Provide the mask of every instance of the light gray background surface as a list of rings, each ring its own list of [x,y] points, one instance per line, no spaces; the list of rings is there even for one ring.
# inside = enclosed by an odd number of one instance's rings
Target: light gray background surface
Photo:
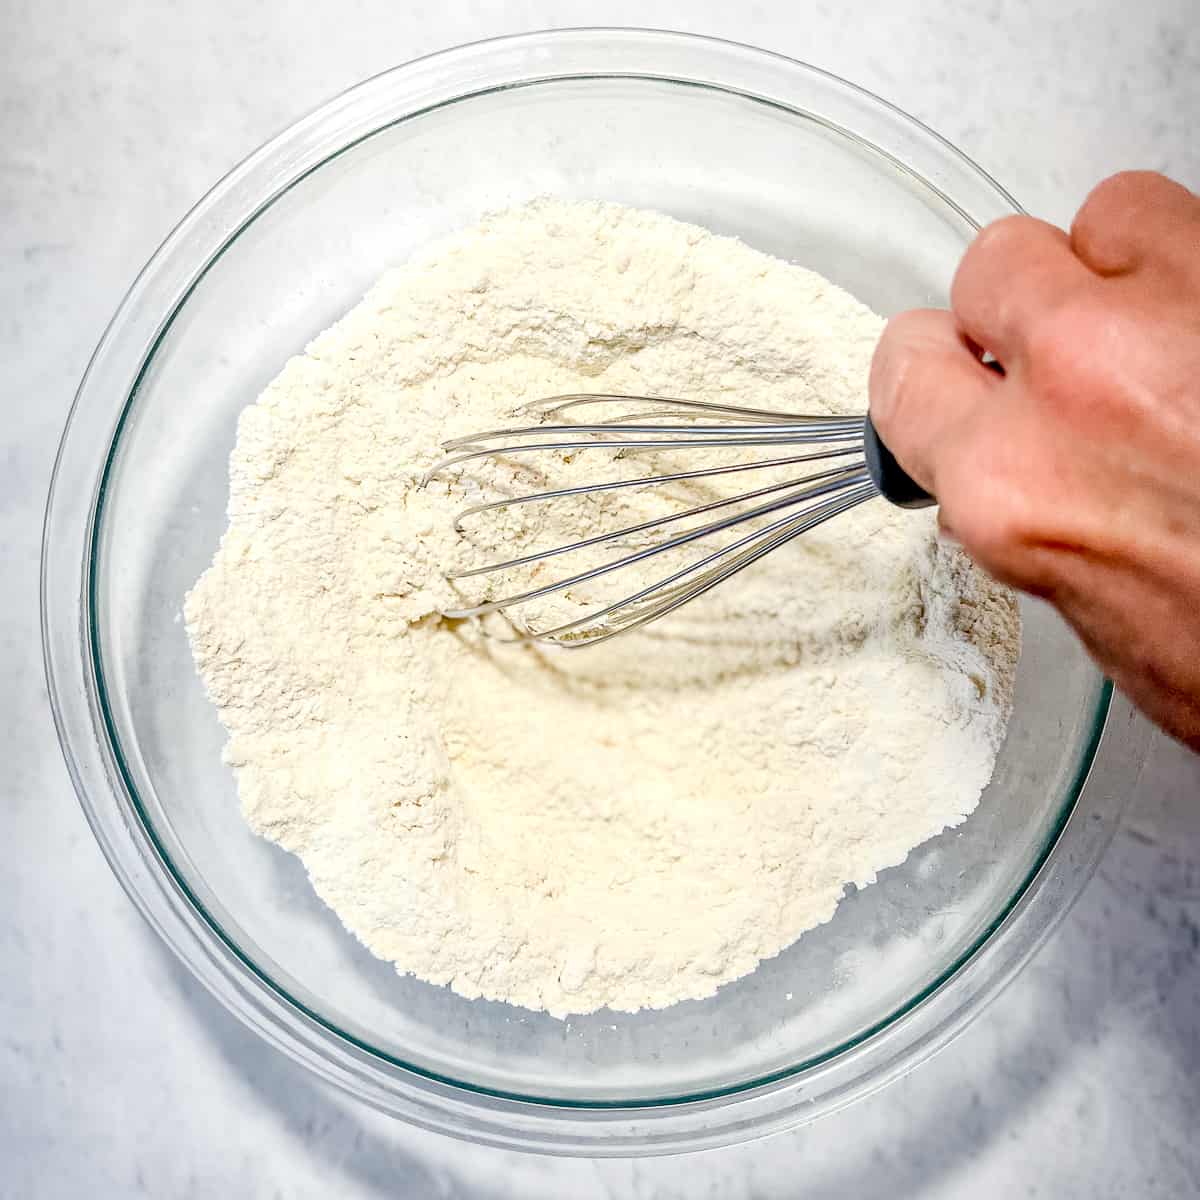
[[[539,0],[512,3],[220,0],[189,4],[2,0],[0,7],[0,597],[0,1197],[309,1197],[742,1198],[1185,1197],[1200,1192],[1200,761],[1158,740],[1124,827],[1084,897],[1031,967],[952,1047],[889,1090],[803,1131],[685,1161],[562,1162],[473,1148],[402,1127],[330,1091],[255,1038],[190,981],[120,893],[85,825],[57,750],[41,673],[36,606],[37,541],[52,455],[72,393],[96,339],[135,272],[182,213],[234,162],[295,117],[364,76],[454,42],[553,25],[637,24],[697,30],[758,44],[818,64],[885,95],[963,147],[1037,214],[1065,222],[1095,180],[1121,166],[1159,167],[1200,188],[1200,13],[1194,0],[1012,0],[761,3]]]

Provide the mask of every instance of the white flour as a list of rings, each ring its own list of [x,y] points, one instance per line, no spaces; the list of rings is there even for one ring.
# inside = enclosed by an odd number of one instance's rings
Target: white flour
[[[819,276],[658,214],[605,205],[544,201],[490,218],[386,275],[359,306],[296,357],[242,416],[231,464],[230,524],[213,564],[188,597],[185,612],[196,661],[229,735],[228,752],[250,826],[303,858],[317,891],[373,953],[432,983],[561,1015],[604,1007],[629,1010],[707,996],[832,915],[847,883],[863,884],[975,808],[1005,729],[1019,636],[1014,600],[936,538],[933,518],[873,502],[786,547],[649,631],[577,653],[501,645],[436,615],[456,598],[441,573],[465,551],[448,524],[462,497],[448,482],[417,489],[442,439],[507,423],[516,404],[569,390],[688,396],[805,412],[861,412],[879,318]],[[584,518],[571,506],[540,506],[531,535],[542,545]],[[550,477],[577,482],[597,464],[551,465]],[[486,483],[514,486],[512,466],[490,465]],[[530,532],[501,526],[493,545]]]

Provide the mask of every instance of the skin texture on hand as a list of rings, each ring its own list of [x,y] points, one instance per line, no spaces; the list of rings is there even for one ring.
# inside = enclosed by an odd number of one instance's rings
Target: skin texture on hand
[[[1068,233],[1030,217],[1009,217],[984,229],[969,248],[954,279],[950,311],[916,310],[890,320],[874,357],[870,386],[872,418],[882,438],[908,472],[939,499],[941,527],[997,578],[1053,602],[1101,667],[1154,722],[1200,751],[1200,197],[1160,175],[1132,171],[1107,179],[1090,194]]]

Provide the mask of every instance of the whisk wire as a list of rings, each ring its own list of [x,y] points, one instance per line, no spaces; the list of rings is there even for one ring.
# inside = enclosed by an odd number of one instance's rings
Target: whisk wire
[[[805,486],[833,478],[844,481],[846,469],[842,468],[810,476],[801,482],[793,479],[768,485],[747,493],[719,499],[613,531],[609,531],[552,548],[480,567],[446,574],[450,580],[469,578],[515,568],[601,544],[618,544],[625,539],[672,523],[788,489],[795,489],[795,494],[782,502],[788,504],[801,502],[823,493],[818,488]],[[764,511],[771,511],[774,506],[765,506],[740,515],[738,521],[750,520]],[[727,528],[727,524],[721,523],[720,528]]]
[[[597,436],[584,440],[576,440],[581,429],[574,426],[550,426],[538,428],[538,434],[573,434],[571,439],[519,443],[511,445],[485,446],[454,455],[435,464],[421,481],[423,486],[448,469],[470,461],[492,457],[553,451],[558,453],[598,449],[641,449],[664,450],[680,447],[688,449],[750,447],[822,443],[844,443],[861,437],[861,429],[857,432],[791,433],[704,437],[699,441],[695,430],[686,430],[686,436],[667,438],[660,437],[614,438],[608,439]],[[476,435],[462,441],[468,445],[476,445],[498,434],[493,430],[490,434]],[[452,450],[454,443],[446,443]],[[662,432],[660,426],[653,431]]]
[[[636,593],[572,621],[541,631],[521,631],[513,641],[555,641],[568,649],[597,644],[626,631],[646,625],[667,615],[720,584],[783,544],[876,495],[875,487],[868,481],[853,492],[829,501],[808,514],[793,514],[750,534]],[[677,583],[681,578],[717,561],[742,547],[748,547],[729,562],[686,584]],[[633,609],[633,617],[625,623],[614,627],[598,624],[623,609]],[[571,638],[566,636],[586,626],[597,627],[597,633],[588,637]],[[653,604],[646,604],[650,596],[655,596]],[[640,607],[644,615],[636,615]]]
[[[677,549],[759,516],[764,516],[844,486],[844,480],[820,485],[794,497],[785,497],[676,535],[658,544],[643,548],[621,558],[526,591],[466,608],[447,611],[445,615],[454,619],[478,616],[557,593],[604,576],[664,552]],[[544,553],[530,557],[529,561],[546,557]],[[500,568],[482,568],[478,573]]]
[[[744,417],[772,425],[788,421],[814,423],[856,421],[861,425],[862,418],[787,412],[708,401],[616,393],[571,393],[538,399],[521,406],[517,412],[539,412],[546,415],[563,413],[573,407],[623,403],[654,404],[662,406],[664,410],[678,413],[717,414]]]
[[[850,447],[776,459],[758,460],[748,463],[726,465],[595,484],[586,484],[505,498],[468,507],[457,514],[454,520],[455,532],[464,533],[463,523],[471,516],[504,508],[569,497],[702,479],[731,474],[772,469],[808,462],[826,460],[860,454],[861,449]]]
[[[492,576],[593,547],[614,546],[682,521],[739,506],[737,511],[666,536],[604,562],[527,589],[444,612],[451,619],[479,618],[578,588],[663,554],[682,550],[750,522],[755,527],[629,594],[547,629],[522,628],[514,621],[515,637],[503,640],[549,642],[568,647],[593,645],[666,616],[756,562],[781,545],[879,494],[863,456],[865,418],[778,412],[729,404],[658,397],[582,393],[545,398],[520,410],[539,414],[543,423],[491,430],[445,441],[442,448],[450,453],[427,472],[424,483],[454,468],[483,459],[542,453],[571,456],[577,451],[605,449],[616,453],[730,450],[816,446],[806,452],[678,470],[556,488],[474,504],[458,512],[453,528],[461,534],[469,518],[521,505],[761,471],[776,471],[803,464],[850,459],[830,468],[764,484],[759,487],[544,549],[448,573],[450,581]],[[598,405],[627,406],[628,411],[588,422],[560,422],[570,410]]]

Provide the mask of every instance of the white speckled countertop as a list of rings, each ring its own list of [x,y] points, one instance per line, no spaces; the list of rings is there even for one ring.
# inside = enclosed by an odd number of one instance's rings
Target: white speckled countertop
[[[505,1198],[749,1198],[1179,1197],[1200,1192],[1200,760],[1159,739],[1123,829],[1077,907],[1024,975],[950,1049],[887,1090],[806,1130],[688,1161],[567,1162],[474,1148],[402,1127],[328,1090],[243,1028],[185,976],[119,891],[85,825],[57,750],[41,671],[36,611],[37,539],[53,451],[74,388],[96,339],[134,273],[185,209],[234,162],[279,128],[347,84],[408,58],[464,40],[551,25],[637,24],[698,30],[758,44],[826,67],[888,97],[961,145],[1036,214],[1065,222],[1092,182],[1121,166],[1158,167],[1200,188],[1200,28],[1194,0],[1054,0],[914,0],[728,4],[655,0],[386,3],[381,0],[75,4],[60,0],[9,0],[0,47],[0,365],[5,419],[0,438],[0,756],[0,1198],[68,1197]]]

